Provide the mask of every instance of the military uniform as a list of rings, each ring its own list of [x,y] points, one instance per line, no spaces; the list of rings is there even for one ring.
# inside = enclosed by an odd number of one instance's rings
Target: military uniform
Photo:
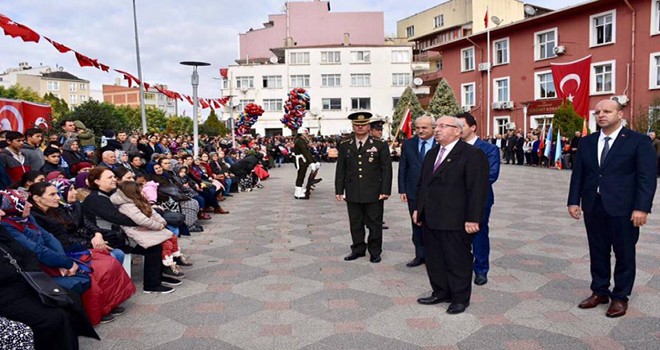
[[[295,185],[295,190],[294,197],[298,199],[306,198],[304,186],[305,176],[310,165],[315,164],[315,161],[309,150],[308,141],[303,135],[305,130],[299,130],[299,134],[294,143],[295,165],[297,169],[297,175]]]
[[[352,240],[351,248],[353,259],[357,256],[364,256],[368,250],[373,260],[376,256],[379,262],[382,249],[382,237],[383,207],[379,195],[390,195],[392,179],[392,164],[388,144],[369,136],[360,149],[355,137],[343,140],[338,146],[339,156],[337,161],[335,183],[335,195],[344,195],[348,210]],[[369,229],[369,238],[365,244],[365,224]],[[345,260],[352,260],[348,256]]]

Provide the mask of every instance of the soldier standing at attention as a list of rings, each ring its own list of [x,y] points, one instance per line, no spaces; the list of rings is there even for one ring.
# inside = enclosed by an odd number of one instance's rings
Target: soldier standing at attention
[[[297,199],[309,199],[303,186],[308,167],[311,167],[313,171],[320,168],[320,163],[316,163],[309,150],[309,132],[307,128],[302,127],[298,129],[298,135],[294,143],[295,163],[297,169],[297,173],[294,196]]]
[[[336,200],[341,201],[346,201],[348,211],[352,240],[351,253],[343,259],[349,261],[365,256],[368,249],[370,256],[370,262],[375,263],[381,262],[382,243],[383,201],[389,197],[391,192],[392,172],[392,164],[388,144],[369,136],[371,113],[362,111],[353,113],[348,116],[352,123],[354,136],[344,140],[338,146],[339,155],[336,168],[335,186]],[[365,244],[365,224],[369,229],[369,236]]]
[[[374,117],[376,118],[371,118],[370,125],[370,133],[369,131],[370,136],[377,140],[385,142],[387,142],[382,138],[383,134],[383,127],[385,122],[380,118]],[[383,227],[382,225],[383,230],[389,229],[389,227],[385,225],[385,223],[383,220]],[[380,201],[381,205],[384,206],[384,201]]]

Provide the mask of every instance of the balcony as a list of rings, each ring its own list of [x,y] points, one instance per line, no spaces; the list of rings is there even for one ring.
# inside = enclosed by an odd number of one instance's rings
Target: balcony
[[[412,65],[412,70],[415,71],[426,71],[430,69],[430,63],[428,62],[413,62]]]
[[[442,73],[442,71],[437,71],[433,72],[415,75],[420,78],[424,81],[425,84],[433,82],[436,82],[443,78]]]
[[[430,86],[419,86],[417,87],[413,87],[413,93],[417,95],[426,95],[430,94]]]

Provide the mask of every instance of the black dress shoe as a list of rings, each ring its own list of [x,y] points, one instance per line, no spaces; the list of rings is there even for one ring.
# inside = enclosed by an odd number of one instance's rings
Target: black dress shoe
[[[455,303],[451,303],[447,310],[447,313],[450,314],[456,314],[463,313],[469,305],[469,303],[467,304]]]
[[[352,253],[344,257],[345,262],[346,261],[350,261],[358,259],[357,258],[366,256],[366,254],[364,253],[360,254],[356,253]]]
[[[375,255],[377,256],[371,256],[370,258],[370,262],[373,263],[378,263],[382,261],[380,260],[382,260],[380,255]]]
[[[389,226],[384,225],[383,224],[382,229],[386,230],[384,229],[389,229]]]
[[[426,305],[432,305],[441,303],[445,302],[449,302],[452,300],[449,298],[441,298],[433,295],[429,297],[418,298],[417,301],[419,304]]]
[[[476,274],[475,276],[474,283],[476,285],[480,285],[478,286],[485,285],[487,282],[487,276],[483,274]]]
[[[421,265],[424,264],[424,259],[416,257],[405,265],[408,267],[416,267]]]

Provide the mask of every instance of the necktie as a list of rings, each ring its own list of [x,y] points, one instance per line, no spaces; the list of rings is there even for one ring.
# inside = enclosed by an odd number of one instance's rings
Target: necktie
[[[361,150],[362,149],[363,143],[364,142],[360,141],[358,143],[358,150]]]
[[[611,140],[611,137],[605,137],[604,139],[605,143],[601,154],[600,161],[600,166],[602,166],[610,149],[609,140]]]
[[[423,160],[425,156],[426,150],[425,151],[427,141],[424,140],[422,143],[420,151],[420,159],[422,159]]]
[[[436,172],[442,161],[443,156],[446,149],[443,147],[441,147],[438,157],[434,165],[433,172]]]

